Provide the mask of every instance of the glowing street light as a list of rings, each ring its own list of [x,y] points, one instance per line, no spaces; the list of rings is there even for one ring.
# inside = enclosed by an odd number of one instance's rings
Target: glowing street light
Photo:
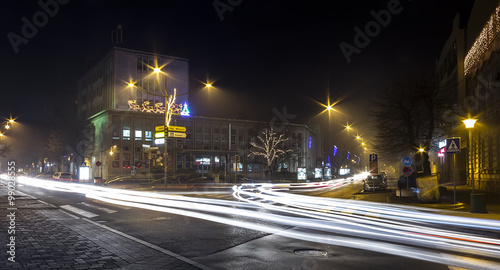
[[[462,121],[465,125],[466,129],[468,130],[469,140],[469,153],[470,173],[471,183],[472,189],[472,193],[476,192],[475,191],[474,178],[473,157],[472,148],[472,129],[474,128],[475,122],[478,120],[476,119],[467,119]]]
[[[152,93],[149,91],[139,86],[135,85],[135,83],[131,81],[132,82],[127,83],[129,87],[138,89],[141,91],[146,93],[150,95],[156,96],[163,97],[165,101],[165,119],[164,123],[166,131],[168,129],[170,122],[172,118],[173,110],[171,109],[174,103],[177,96],[176,93],[176,88],[174,88],[173,94],[169,95],[167,91],[166,85],[163,85],[160,80],[159,75],[162,74],[168,78],[167,74],[162,71],[161,67],[153,67],[153,73],[157,74],[157,78],[158,84],[160,88],[160,94],[156,93]],[[167,142],[165,141],[165,157],[163,162],[164,164],[164,179],[165,177],[164,184],[166,190],[167,184],[167,163],[168,157],[167,146]],[[212,83],[207,83],[204,85],[208,88],[212,87]],[[190,93],[188,92],[184,93],[179,95],[180,96]]]

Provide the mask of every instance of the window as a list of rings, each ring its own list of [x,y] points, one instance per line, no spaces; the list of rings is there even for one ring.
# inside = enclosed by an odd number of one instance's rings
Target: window
[[[152,131],[145,131],[145,140],[147,141],[151,141],[152,139]]]
[[[126,140],[130,140],[130,130],[128,129],[124,129],[123,132],[123,139]]]
[[[135,130],[135,140],[142,140],[142,130]]]
[[[130,140],[131,133],[130,135],[131,125],[130,120],[129,118],[125,118],[124,120],[123,118],[123,129],[122,133],[123,137],[123,140]]]

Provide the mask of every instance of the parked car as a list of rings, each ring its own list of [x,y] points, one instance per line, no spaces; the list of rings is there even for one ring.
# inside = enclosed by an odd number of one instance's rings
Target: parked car
[[[374,174],[367,176],[367,177],[364,181],[364,187],[363,189],[366,193],[366,191],[385,190],[387,189],[387,181],[386,181],[384,176],[380,174]]]
[[[53,174],[53,178],[55,179],[62,180],[72,180],[74,179],[73,175],[69,172],[56,172]]]
[[[53,177],[53,174],[51,173],[41,173],[43,174],[39,174],[35,177],[37,178],[44,179],[49,179]]]

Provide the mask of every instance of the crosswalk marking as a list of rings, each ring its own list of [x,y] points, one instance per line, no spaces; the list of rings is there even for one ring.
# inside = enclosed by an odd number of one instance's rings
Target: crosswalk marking
[[[97,205],[89,204],[85,202],[82,202],[78,203],[78,204],[92,208],[98,210],[105,212],[109,214],[117,212],[118,211],[107,208],[98,206]]]
[[[98,215],[88,211],[86,211],[70,205],[63,205],[59,207],[66,210],[67,210],[85,217],[88,218],[90,218],[100,216]]]

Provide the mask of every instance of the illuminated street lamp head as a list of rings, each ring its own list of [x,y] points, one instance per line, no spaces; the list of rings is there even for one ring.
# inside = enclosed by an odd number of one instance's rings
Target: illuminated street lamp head
[[[419,148],[419,152],[424,152],[424,148]]]
[[[8,124],[6,124],[5,127],[6,129],[10,129],[10,125]]]
[[[465,125],[467,129],[474,128],[475,122],[478,120],[476,119],[467,119],[462,121]]]
[[[110,149],[109,155],[113,156],[111,155],[113,155],[113,151],[111,150]]]
[[[206,87],[210,88],[211,86],[212,88],[212,84],[208,83],[207,82]]]
[[[2,133],[0,133],[0,137],[3,137],[5,135]]]
[[[129,87],[134,87],[135,85],[135,84],[131,82],[129,83],[128,84]]]
[[[13,124],[11,123],[14,123],[14,119],[10,119],[9,122],[9,123]]]
[[[356,137],[357,141],[358,140],[361,138],[358,134]]]
[[[157,67],[155,69],[154,67],[154,72],[158,74],[161,72],[161,69]]]
[[[331,105],[329,105],[325,108],[329,111],[331,111],[333,109]]]

